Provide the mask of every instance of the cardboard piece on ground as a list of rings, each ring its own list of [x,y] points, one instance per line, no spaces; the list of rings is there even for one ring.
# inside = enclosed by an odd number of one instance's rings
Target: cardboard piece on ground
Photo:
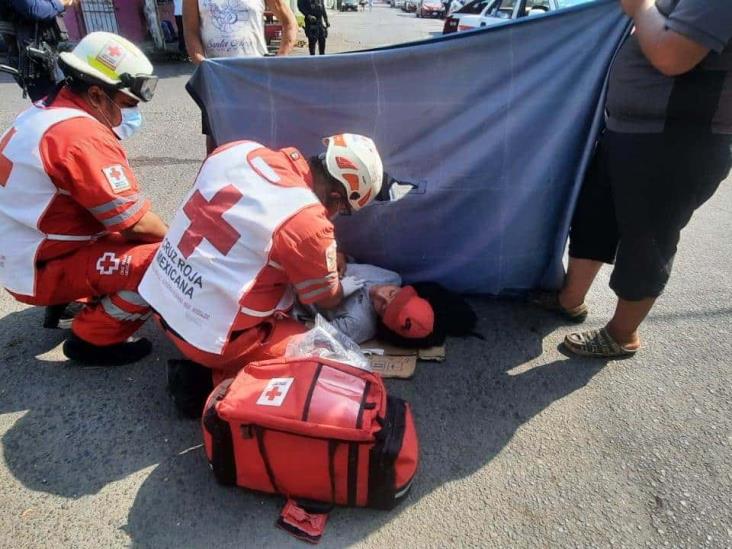
[[[375,372],[385,378],[392,378],[409,379],[415,374],[417,360],[434,361],[440,362],[445,360],[446,351],[445,346],[435,347],[424,349],[407,349],[394,346],[375,340],[371,340],[362,344],[361,348],[367,355]]]

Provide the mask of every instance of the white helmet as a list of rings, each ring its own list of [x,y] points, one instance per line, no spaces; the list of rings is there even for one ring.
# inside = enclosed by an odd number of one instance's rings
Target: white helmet
[[[357,211],[375,199],[381,190],[383,175],[383,166],[380,156],[372,139],[360,135],[344,133],[325,138],[323,143],[327,145],[324,162],[328,173],[344,185],[350,205],[353,211]]]
[[[157,77],[153,75],[153,66],[143,52],[128,40],[116,34],[105,32],[94,32],[85,36],[71,52],[60,53],[60,65],[66,76],[79,78],[91,84],[105,85],[118,90],[135,99],[145,101],[152,99],[157,83]]]

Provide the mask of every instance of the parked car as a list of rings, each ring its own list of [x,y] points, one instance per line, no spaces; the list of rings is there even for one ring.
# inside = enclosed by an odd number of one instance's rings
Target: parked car
[[[552,11],[571,7],[593,1],[594,0],[473,0],[451,15],[446,19],[443,29],[443,34],[483,27],[492,26],[507,20],[540,15]]]
[[[391,6],[395,8],[403,8],[404,4],[405,4],[406,0],[390,0]]]
[[[343,12],[348,11],[358,11],[359,7],[359,0],[342,0],[339,9],[339,11]]]
[[[416,8],[416,17],[436,17],[441,18],[445,13],[445,8],[443,3],[439,0],[418,0]]]
[[[408,13],[412,13],[416,12],[417,6],[420,0],[406,0],[404,5],[402,8],[402,10]]]

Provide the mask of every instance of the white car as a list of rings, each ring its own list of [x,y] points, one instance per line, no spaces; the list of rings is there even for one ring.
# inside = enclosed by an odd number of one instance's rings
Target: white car
[[[587,3],[594,0],[473,0],[449,16],[444,25],[443,34],[484,27],[492,26],[507,20],[538,15],[552,11]]]
[[[402,8],[404,5],[406,1],[407,0],[392,0],[391,5],[396,8]]]

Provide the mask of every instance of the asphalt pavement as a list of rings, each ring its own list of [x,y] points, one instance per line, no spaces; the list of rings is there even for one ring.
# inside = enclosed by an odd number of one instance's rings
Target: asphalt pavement
[[[450,341],[446,363],[421,363],[413,380],[388,382],[389,389],[413,403],[422,450],[420,471],[408,501],[392,512],[340,508],[332,513],[322,546],[327,547],[590,547],[732,547],[731,494],[732,396],[730,386],[732,341],[732,191],[728,180],[695,217],[683,235],[671,283],[643,329],[644,349],[634,358],[614,362],[569,358],[558,347],[570,327],[524,304],[486,298],[474,299],[485,340]],[[274,527],[281,500],[217,485],[205,462],[198,423],[179,419],[165,392],[165,360],[179,355],[150,323],[142,331],[155,342],[156,352],[141,363],[118,368],[83,368],[67,363],[59,349],[65,333],[41,329],[42,310],[21,305],[4,292],[0,297],[0,547],[196,547],[294,547],[300,544]],[[160,66],[162,78],[155,100],[143,107],[145,128],[125,145],[145,193],[165,219],[170,219],[193,180],[204,153],[198,110],[183,89],[192,68],[184,64]],[[420,20],[377,4],[373,12],[332,15],[333,44],[355,39],[361,48],[428,36],[441,22]],[[601,327],[615,306],[604,269],[590,296],[588,327]],[[6,128],[25,103],[12,83],[0,79],[0,127]]]

